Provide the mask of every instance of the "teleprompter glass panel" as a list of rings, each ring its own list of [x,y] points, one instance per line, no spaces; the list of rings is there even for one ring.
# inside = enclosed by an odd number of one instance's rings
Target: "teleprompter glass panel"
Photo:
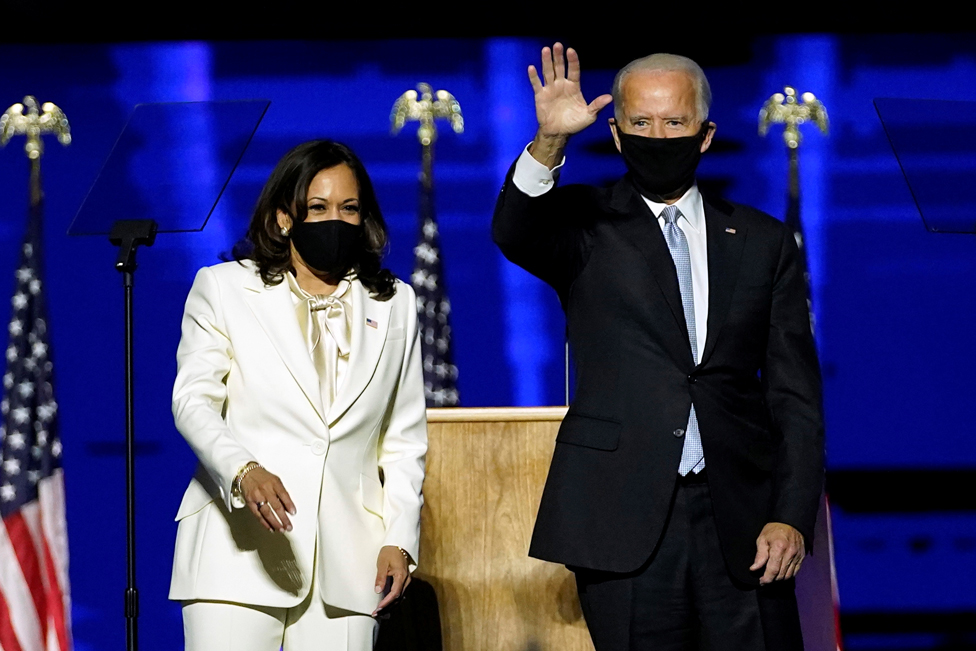
[[[877,98],[874,103],[889,141],[926,227],[930,232],[976,233],[976,102],[957,101]]]
[[[270,104],[268,100],[224,101],[138,104],[134,109],[68,231],[69,235],[107,235],[117,220],[150,219],[157,221],[158,232],[185,232],[203,229]]]

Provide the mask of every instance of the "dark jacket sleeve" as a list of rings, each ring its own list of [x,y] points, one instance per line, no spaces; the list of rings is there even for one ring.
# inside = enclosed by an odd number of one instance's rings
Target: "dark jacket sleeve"
[[[530,197],[517,188],[512,179],[515,167],[513,163],[499,195],[493,216],[492,231],[493,239],[507,259],[551,285],[564,300],[571,284],[586,262],[587,240],[586,222],[591,189],[584,186],[570,186],[563,188],[554,188],[539,197]]]
[[[782,228],[781,250],[773,284],[770,322],[765,364],[762,374],[766,401],[774,426],[782,436],[776,472],[772,521],[787,523],[801,532],[808,548],[812,547],[816,519],[824,478],[824,427],[823,423],[821,375],[811,328],[807,299],[808,293],[802,262],[794,237],[785,224]]]

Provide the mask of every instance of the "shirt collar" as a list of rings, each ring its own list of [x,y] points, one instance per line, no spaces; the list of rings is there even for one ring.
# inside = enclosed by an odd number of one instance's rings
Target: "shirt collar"
[[[702,206],[701,196],[696,183],[694,183],[675,204],[683,217],[690,227],[696,232],[701,232],[703,223]],[[662,219],[661,214],[668,204],[653,201],[642,195],[643,199],[657,219]]]

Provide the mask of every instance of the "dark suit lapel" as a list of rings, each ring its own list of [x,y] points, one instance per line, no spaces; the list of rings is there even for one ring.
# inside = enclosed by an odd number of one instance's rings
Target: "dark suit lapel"
[[[707,238],[709,289],[707,335],[701,363],[706,363],[714,349],[722,327],[726,320],[739,273],[743,248],[747,237],[747,229],[732,213],[732,207],[723,203],[713,204],[703,197]]]
[[[674,345],[682,360],[687,354],[688,362],[692,360],[690,343],[675,266],[662,232],[652,212],[640,195],[627,180],[623,179],[614,186],[610,203],[611,209],[623,216],[612,222],[628,242],[639,250],[650,269],[658,288],[664,296],[672,314],[675,327],[674,334]]]

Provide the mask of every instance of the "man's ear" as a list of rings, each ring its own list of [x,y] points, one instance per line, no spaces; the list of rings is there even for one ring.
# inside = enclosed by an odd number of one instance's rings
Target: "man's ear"
[[[705,138],[702,143],[700,151],[703,153],[709,148],[717,128],[716,124],[713,122],[708,122],[708,127]]]
[[[610,127],[611,133],[616,146],[618,152],[620,152],[621,148],[619,137],[617,132],[618,126],[616,123],[615,118],[608,118],[608,124]]]
[[[282,210],[278,209],[276,213],[277,222],[280,228],[285,229],[291,229],[292,225],[292,218],[286,213]]]

